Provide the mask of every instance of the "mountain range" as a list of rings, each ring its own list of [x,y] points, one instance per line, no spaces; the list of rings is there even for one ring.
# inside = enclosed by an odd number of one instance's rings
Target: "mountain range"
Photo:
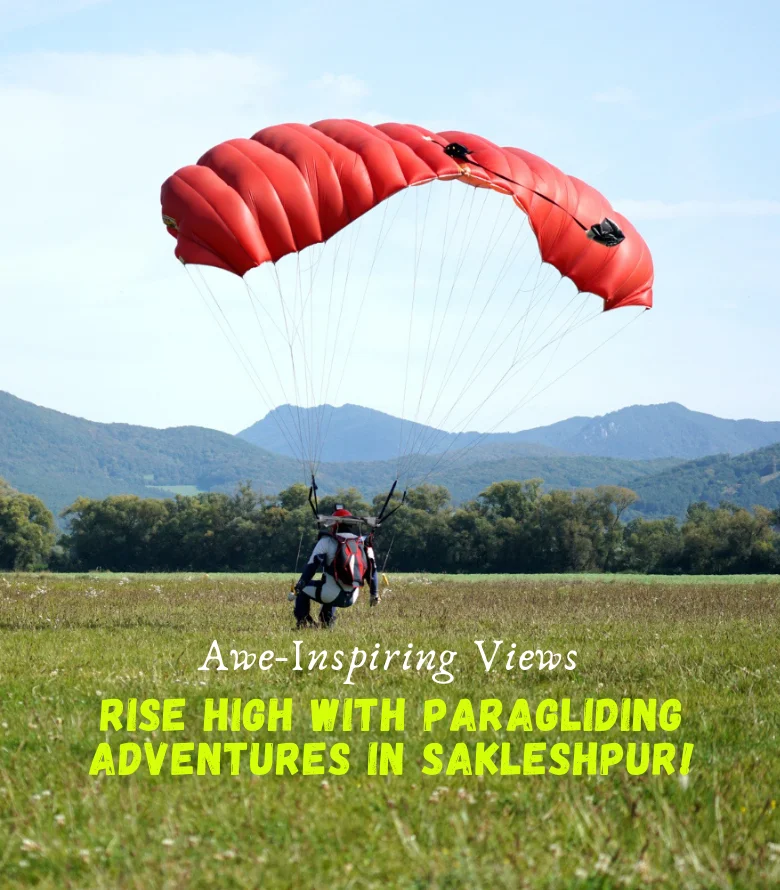
[[[577,417],[534,430],[452,440],[452,435],[422,426],[415,428],[387,414],[352,405],[321,410],[330,420],[327,457],[317,475],[323,493],[353,486],[369,497],[387,489],[397,473],[396,453],[400,436],[410,435],[434,443],[432,454],[415,462],[416,478],[446,485],[457,503],[475,496],[494,480],[542,478],[548,488],[574,488],[608,484],[628,485],[641,495],[638,511],[647,515],[682,515],[691,500],[705,499],[715,503],[724,498],[748,505],[780,506],[779,446],[755,450],[780,440],[780,423],[725,420],[670,404],[627,408],[598,418]],[[0,391],[0,475],[17,489],[38,495],[57,514],[80,496],[99,498],[122,492],[155,498],[206,491],[233,491],[238,483],[249,480],[257,490],[272,494],[304,478],[300,462],[290,455],[274,417],[269,416],[237,436],[198,427],[159,429],[116,423],[97,423],[38,406]],[[451,445],[455,460],[439,455]],[[298,410],[284,405],[288,420]]]
[[[647,517],[682,516],[692,502],[704,501],[712,505],[725,501],[747,507],[759,505],[774,509],[780,506],[780,443],[768,447],[734,456],[721,454],[686,462],[653,475],[634,480],[630,487],[639,495],[638,512]]]
[[[400,443],[418,443],[430,454],[482,443],[486,445],[527,443],[550,448],[550,453],[644,460],[663,458],[694,459],[717,453],[738,454],[780,442],[780,423],[747,419],[732,420],[690,410],[677,402],[653,405],[627,407],[599,417],[573,417],[550,425],[522,431],[484,434],[472,431],[456,435],[368,408],[349,404],[340,407],[300,408],[285,404],[268,413],[264,418],[238,434],[243,439],[275,453],[295,456],[289,442],[296,439],[298,430],[327,430],[321,457],[326,461],[378,461],[395,459]]]

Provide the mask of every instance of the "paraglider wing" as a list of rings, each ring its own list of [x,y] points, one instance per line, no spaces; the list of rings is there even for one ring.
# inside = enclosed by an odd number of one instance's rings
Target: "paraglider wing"
[[[630,222],[614,210],[602,194],[539,157],[517,148],[502,148],[481,137],[458,131],[431,132],[413,125],[390,123],[374,126],[351,120],[324,120],[312,125],[285,124],[262,129],[250,139],[233,139],[210,150],[194,165],[180,169],[163,184],[161,198],[164,223],[177,240],[176,255],[183,263],[215,266],[242,276],[255,267],[325,241],[388,198],[406,188],[437,180],[455,180],[507,194],[527,215],[543,260],[573,281],[579,291],[601,296],[606,310],[624,306],[652,306],[653,264],[647,245]]]

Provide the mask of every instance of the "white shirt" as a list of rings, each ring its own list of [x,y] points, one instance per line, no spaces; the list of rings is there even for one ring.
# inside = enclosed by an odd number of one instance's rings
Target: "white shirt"
[[[309,564],[313,563],[320,556],[325,555],[325,565],[330,567],[333,563],[338,549],[338,544],[335,538],[329,535],[323,535],[317,542],[308,561]],[[353,534],[351,537],[355,537]]]

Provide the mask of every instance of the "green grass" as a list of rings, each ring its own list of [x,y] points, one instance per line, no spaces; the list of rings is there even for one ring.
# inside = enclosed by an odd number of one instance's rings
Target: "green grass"
[[[775,579],[673,579],[618,576],[586,577],[391,576],[393,590],[376,610],[361,601],[330,631],[294,632],[286,596],[288,575],[0,575],[0,886],[127,888],[463,888],[772,887],[780,880],[780,587]],[[606,776],[421,776],[420,752],[427,741],[514,741],[517,735],[503,730],[480,736],[417,729],[424,698],[528,700],[569,697],[577,703],[590,696],[680,698],[683,724],[675,734],[641,734],[641,740],[695,743],[690,776],[631,777],[619,769]],[[98,728],[100,698],[186,697],[188,714],[201,714],[205,697],[294,697],[299,722],[290,737],[237,732],[233,740],[348,742],[354,767],[345,777],[241,776],[90,778],[87,771],[96,745],[107,737]],[[292,673],[281,664],[269,672],[197,673],[214,637],[224,649],[292,650],[291,640],[304,638],[307,649],[399,648],[458,650],[456,682],[437,686],[427,675],[400,671],[356,675],[356,686],[343,686],[344,673]],[[322,740],[304,726],[308,700],[317,696],[406,697],[408,730],[402,734],[334,733]],[[519,649],[578,650],[576,671],[485,672],[472,642],[476,639],[516,641]],[[404,776],[368,777],[359,768],[370,740],[405,741],[407,754]],[[109,739],[160,742],[163,734],[121,731]],[[191,722],[182,739],[216,741]],[[533,732],[519,741],[560,741],[563,735]],[[617,732],[596,740],[620,740]]]

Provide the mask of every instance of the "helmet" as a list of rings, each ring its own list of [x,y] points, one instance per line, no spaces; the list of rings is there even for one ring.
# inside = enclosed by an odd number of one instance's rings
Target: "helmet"
[[[348,518],[352,519],[352,513],[340,504],[336,504],[332,516],[341,520]],[[339,522],[333,525],[333,531],[336,533],[348,533],[352,531],[351,524],[344,522]]]

